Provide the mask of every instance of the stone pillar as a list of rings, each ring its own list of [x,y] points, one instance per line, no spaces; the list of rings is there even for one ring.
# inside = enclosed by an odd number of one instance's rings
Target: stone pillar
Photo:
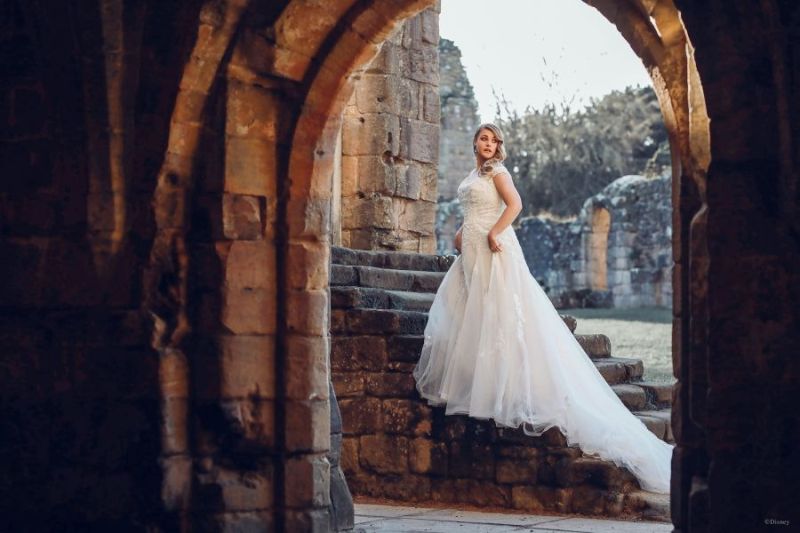
[[[438,23],[439,7],[434,6],[406,22],[383,46],[380,53],[370,65],[354,74],[355,90],[344,112],[342,135],[341,188],[341,245],[353,248],[399,250],[429,253],[435,249],[435,221],[440,112],[438,87],[439,79],[437,43],[439,39]]]

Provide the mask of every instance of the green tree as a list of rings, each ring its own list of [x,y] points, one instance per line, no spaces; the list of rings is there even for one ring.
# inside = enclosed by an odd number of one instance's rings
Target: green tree
[[[508,155],[506,165],[514,175],[524,203],[523,215],[534,215],[547,212],[560,216],[571,216],[577,214],[586,198],[595,194],[612,181],[625,174],[643,174],[659,148],[668,144],[667,135],[656,96],[651,87],[629,87],[622,91],[615,91],[599,99],[593,99],[583,110],[573,111],[568,104],[546,106],[542,109],[527,109],[522,113],[512,110],[503,97],[497,97],[497,123],[505,133]]]

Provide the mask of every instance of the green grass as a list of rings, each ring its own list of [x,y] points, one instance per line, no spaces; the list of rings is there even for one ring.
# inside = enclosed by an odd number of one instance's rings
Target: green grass
[[[560,313],[574,316],[577,320],[576,334],[603,333],[611,339],[612,356],[638,358],[644,362],[644,379],[662,382],[673,382],[671,345],[672,339],[672,313],[670,309],[648,307],[629,309],[559,309]]]

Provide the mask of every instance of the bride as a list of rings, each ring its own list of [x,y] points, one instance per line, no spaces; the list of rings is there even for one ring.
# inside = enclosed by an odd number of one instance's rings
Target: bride
[[[455,246],[461,254],[446,273],[430,309],[421,356],[414,373],[419,393],[433,405],[446,404],[446,413],[494,420],[498,426],[520,427],[529,435],[539,435],[553,426],[562,430],[569,445],[629,469],[638,479],[643,490],[668,493],[672,446],[657,438],[622,403],[587,356],[529,270],[511,223],[521,211],[521,199],[506,168],[501,164],[505,156],[502,132],[493,124],[481,124],[472,140],[477,165],[458,187],[458,196],[464,211],[464,223],[455,236]]]

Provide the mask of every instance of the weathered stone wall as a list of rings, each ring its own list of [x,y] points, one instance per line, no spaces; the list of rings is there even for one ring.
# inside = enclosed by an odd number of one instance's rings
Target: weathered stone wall
[[[456,197],[457,187],[475,165],[475,156],[472,151],[472,140],[475,129],[479,123],[478,108],[473,89],[461,60],[461,50],[449,39],[440,39],[438,47],[439,53],[439,95],[441,103],[441,130],[439,142],[438,192],[441,199],[448,200]]]
[[[529,267],[536,278],[542,283],[551,299],[557,307],[611,306],[621,308],[645,306],[672,306],[672,232],[671,175],[656,178],[627,176],[614,181],[597,194],[586,201],[576,220],[563,222],[539,217],[531,217],[520,222],[517,232]]]
[[[474,130],[479,123],[478,109],[473,90],[461,61],[461,52],[451,40],[439,39],[440,75],[439,91],[441,104],[441,125],[438,174],[439,200],[437,211],[436,229],[438,253],[453,253],[453,241],[455,234],[463,219],[460,205],[456,199],[458,186],[475,165],[475,157],[472,151],[472,141]]]
[[[435,248],[436,172],[438,157],[440,107],[438,90],[439,78],[437,44],[439,40],[439,5],[426,10],[406,22],[383,45],[380,52],[370,65],[353,75],[355,90],[344,112],[341,146],[341,185],[340,228],[342,245],[360,249],[381,249],[428,252]]]

